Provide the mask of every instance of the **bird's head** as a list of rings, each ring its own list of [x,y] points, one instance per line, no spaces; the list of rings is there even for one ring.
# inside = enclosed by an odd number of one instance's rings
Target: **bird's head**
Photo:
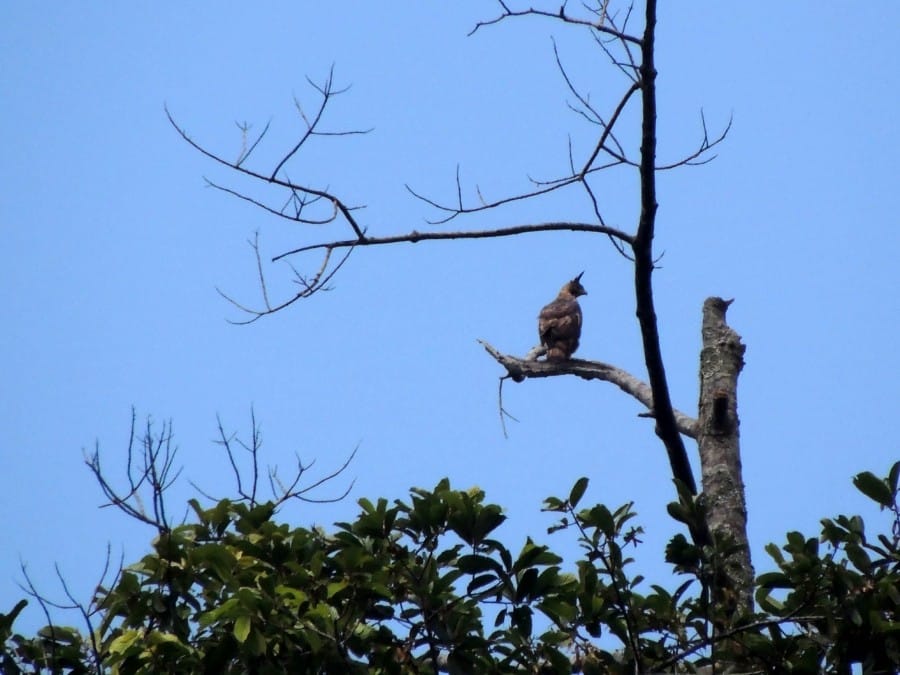
[[[567,293],[575,297],[587,295],[587,292],[581,284],[581,278],[585,272],[582,272],[564,286],[562,290]]]

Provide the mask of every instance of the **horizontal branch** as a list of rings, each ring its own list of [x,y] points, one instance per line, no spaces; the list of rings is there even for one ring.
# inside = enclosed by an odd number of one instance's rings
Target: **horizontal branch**
[[[574,359],[562,362],[551,362],[523,359],[503,354],[487,342],[479,339],[479,342],[491,356],[507,369],[509,377],[518,382],[528,378],[539,378],[567,374],[572,374],[587,380],[597,379],[612,383],[644,405],[650,412],[652,418],[653,400],[651,389],[648,385],[624,370],[602,362]],[[696,439],[697,435],[697,421],[687,415],[676,410],[674,414],[678,431],[685,436]]]
[[[544,17],[559,20],[564,23],[585,26],[601,33],[615,37],[625,43],[631,43],[638,46],[642,44],[642,39],[604,25],[605,14],[600,20],[594,21],[579,18],[565,13],[565,2],[562,8],[554,12],[530,8],[525,10],[515,11],[509,9],[504,3],[500,2],[504,10],[502,14],[494,19],[479,21],[467,35],[471,36],[481,28],[499,23],[505,19],[512,17],[519,17],[529,15]]]
[[[605,234],[630,245],[634,242],[632,235],[618,229],[596,224],[559,222],[515,226],[489,230],[446,232],[419,232],[415,230],[405,234],[382,237],[369,237],[364,235],[359,239],[350,239],[310,245],[291,250],[274,257],[273,262],[288,256],[311,250],[322,249],[330,250],[344,248],[383,245],[406,242],[413,243],[429,240],[442,240],[495,238],[535,232],[562,231],[588,232]]]

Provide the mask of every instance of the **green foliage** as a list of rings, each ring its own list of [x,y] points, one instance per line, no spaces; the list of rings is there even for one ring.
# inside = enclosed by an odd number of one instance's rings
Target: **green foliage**
[[[862,493],[892,513],[891,534],[879,534],[872,540],[866,535],[864,522],[860,516],[841,516],[822,520],[822,533],[818,539],[805,537],[799,532],[788,532],[786,544],[780,549],[771,543],[765,548],[775,561],[780,571],[761,575],[757,581],[757,601],[764,612],[785,620],[784,624],[771,626],[771,644],[780,648],[772,652],[775,658],[789,658],[811,665],[807,672],[819,672],[813,665],[822,662],[840,673],[856,662],[862,663],[866,672],[894,672],[900,664],[900,507],[898,503],[898,480],[900,465],[898,461],[891,468],[887,477],[880,479],[868,472],[857,475],[852,482]],[[795,629],[795,634],[788,637],[786,626]]]
[[[360,499],[358,516],[329,532],[278,523],[274,504],[223,500],[207,509],[192,500],[195,522],[160,532],[147,556],[123,570],[111,588],[99,588],[88,633],[50,625],[27,639],[11,629],[26,601],[0,616],[1,672],[138,673],[180,672],[263,673],[617,673],[689,670],[711,663],[733,663],[762,672],[840,672],[853,662],[862,662],[869,672],[888,671],[900,662],[900,513],[897,502],[898,462],[884,479],[861,473],[854,481],[862,493],[893,514],[892,532],[869,536],[860,517],[825,518],[819,539],[791,531],[783,547],[768,546],[778,570],[759,576],[756,597],[761,613],[724,628],[709,589],[710,570],[729,554],[726,549],[694,546],[680,533],[668,544],[667,559],[684,579],[673,591],[660,584],[648,584],[630,571],[641,534],[630,503],[613,510],[601,504],[579,508],[589,482],[579,478],[566,498],[548,497],[543,508],[559,517],[548,531],[575,538],[582,553],[568,565],[554,552],[530,539],[515,553],[495,535],[506,517],[479,489],[456,490],[444,479],[433,490],[413,489],[407,502]],[[701,511],[684,496],[669,511],[678,521],[690,523]]]

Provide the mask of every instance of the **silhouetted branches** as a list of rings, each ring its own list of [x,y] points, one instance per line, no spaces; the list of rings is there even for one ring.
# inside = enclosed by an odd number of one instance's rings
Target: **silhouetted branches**
[[[427,195],[407,184],[410,194],[436,211],[438,216],[427,221],[438,226],[460,217],[492,211],[514,203],[535,200],[571,186],[582,187],[594,222],[561,222],[521,223],[490,229],[422,232],[411,228],[399,234],[373,234],[357,220],[347,202],[330,192],[286,178],[285,167],[313,137],[331,135],[320,129],[329,101],[344,90],[335,87],[333,67],[322,85],[313,84],[320,102],[311,116],[295,101],[305,128],[298,141],[267,171],[248,169],[244,160],[260,142],[268,127],[251,144],[245,137],[239,163],[232,163],[196,143],[169,117],[173,125],[187,142],[206,156],[244,176],[285,189],[289,196],[279,208],[247,193],[209,181],[212,186],[280,217],[304,224],[321,226],[342,223],[350,228],[350,236],[336,236],[332,227],[320,240],[295,247],[271,257],[273,262],[321,250],[322,259],[311,275],[290,266],[299,290],[285,301],[271,301],[263,270],[258,238],[252,241],[263,301],[258,307],[249,306],[221,293],[234,306],[248,315],[247,324],[326,288],[335,273],[355,248],[417,242],[501,237],[548,231],[578,231],[606,235],[619,253],[634,263],[635,307],[640,327],[657,432],[666,448],[675,478],[696,495],[696,487],[670,397],[662,357],[652,289],[652,275],[659,259],[653,250],[657,206],[655,180],[657,171],[702,164],[714,158],[711,150],[726,138],[731,122],[717,135],[710,134],[703,111],[700,115],[702,136],[697,146],[674,162],[657,162],[655,38],[656,0],[647,1],[641,35],[632,35],[628,27],[633,14],[630,5],[621,12],[612,11],[607,0],[570,7],[565,1],[557,11],[532,7],[517,9],[504,0],[499,0],[500,15],[477,23],[471,33],[509,19],[528,17],[557,21],[578,31],[586,30],[627,82],[606,113],[576,82],[564,64],[555,40],[552,51],[561,76],[574,100],[566,105],[581,119],[596,127],[596,137],[584,146],[568,140],[568,174],[548,179],[528,177],[530,189],[489,199],[477,184],[471,194],[463,185],[459,165],[449,200]],[[604,203],[598,185],[602,172],[619,166],[637,170],[640,182],[640,203],[633,233],[622,227],[613,227],[604,218]],[[642,123],[638,151],[626,144],[616,130],[626,116],[636,114]],[[338,249],[347,251],[339,261],[331,257]],[[631,105],[637,97],[642,101],[639,111]],[[315,215],[307,212],[313,205],[319,210]],[[320,210],[326,203],[331,207],[326,213]]]
[[[334,96],[344,93],[348,90],[350,86],[340,89],[334,89],[334,66],[333,64],[323,85],[318,85],[307,77],[307,82],[322,95],[320,103],[311,120],[305,113],[302,105],[296,97],[294,99],[295,107],[306,124],[307,129],[293,148],[282,158],[273,171],[269,179],[273,181],[284,166],[300,149],[311,136],[341,136],[367,133],[372,130],[324,132],[317,128],[327,105]]]
[[[103,673],[103,651],[98,641],[102,631],[95,630],[95,617],[99,614],[103,624],[104,618],[103,613],[105,608],[100,604],[96,604],[97,599],[102,597],[101,591],[107,583],[111,560],[111,546],[107,545],[105,563],[89,602],[85,603],[77,599],[71,590],[58,564],[54,564],[54,569],[57,579],[61,586],[67,602],[54,601],[47,595],[38,590],[24,563],[19,564],[25,583],[18,585],[26,594],[37,601],[47,622],[42,635],[42,646],[50,652],[44,661],[49,664],[58,664],[57,651],[60,644],[68,644],[70,629],[55,625],[49,608],[67,611],[77,611],[86,629],[85,633],[89,642],[89,647],[85,646],[89,663],[97,673]],[[124,559],[120,560],[110,585],[113,586],[117,583],[123,567]]]
[[[251,428],[249,441],[242,440],[235,432],[227,433],[221,420],[217,415],[217,426],[218,438],[215,442],[224,449],[233,475],[239,499],[254,507],[260,503],[259,487],[261,464],[262,434],[253,409],[251,409]],[[336,497],[320,498],[310,497],[312,492],[340,475],[346,470],[356,454],[358,446],[337,469],[307,485],[301,486],[301,479],[314,464],[315,460],[305,464],[296,456],[296,468],[292,477],[285,483],[278,474],[278,467],[269,467],[266,471],[273,505],[277,507],[292,499],[312,503],[328,503],[340,501],[348,495],[354,484],[355,479]],[[220,500],[199,487],[195,482],[191,481],[191,485],[201,494],[212,501]],[[238,458],[241,451],[249,456],[249,468]]]
[[[159,432],[154,430],[152,420],[148,418],[143,434],[138,438],[136,423],[136,412],[132,410],[131,429],[127,448],[125,473],[127,488],[117,489],[101,463],[99,447],[85,461],[108,501],[103,507],[115,506],[132,518],[155,527],[161,534],[172,530],[166,511],[165,495],[182,472],[181,468],[175,469],[173,464],[178,450],[173,444],[172,422],[165,422]],[[345,471],[356,454],[355,448],[340,467],[306,485],[301,485],[301,480],[314,463],[303,464],[298,457],[295,473],[285,481],[279,476],[277,467],[266,469],[266,479],[271,489],[271,500],[261,500],[259,490],[262,467],[261,458],[262,436],[255,414],[252,409],[250,441],[241,440],[235,433],[226,433],[222,420],[217,417],[218,443],[223,447],[233,475],[238,499],[254,506],[263,501],[272,501],[276,507],[292,499],[314,503],[324,503],[340,501],[350,493],[354,480],[336,497],[319,498],[311,496],[313,492]],[[201,495],[218,502],[222,497],[214,497],[190,480],[191,484]],[[243,451],[249,455],[249,463],[239,461],[238,452]],[[148,500],[152,506],[149,511],[145,505]]]
[[[277,178],[275,174],[268,176],[243,166],[243,158],[240,163],[228,160],[221,156],[208,150],[192,139],[183,128],[177,124],[167,106],[165,111],[170,123],[184,140],[195,149],[205,156],[247,177],[263,182],[279,186],[287,189],[292,193],[300,193],[309,198],[317,198],[330,202],[336,212],[328,219],[309,219],[297,215],[291,219],[299,223],[308,224],[318,224],[334,222],[339,214],[356,234],[359,238],[363,238],[363,232],[351,212],[362,207],[349,205],[329,191],[299,184],[286,179]],[[281,162],[285,161],[297,152],[299,146],[291,150]],[[365,132],[354,132],[336,132],[327,135],[346,135]],[[304,136],[303,140],[304,144],[311,135],[308,131]],[[237,196],[246,196],[238,191],[232,191]],[[214,187],[220,187],[217,183]],[[303,203],[314,203],[311,201]]]
[[[308,297],[319,290],[328,290],[328,283],[346,261],[355,246],[360,245],[359,239],[322,247],[315,246],[311,248],[327,248],[319,267],[311,276],[304,275],[292,265],[289,265],[294,275],[293,281],[300,289],[291,298],[274,305],[270,302],[266,279],[259,249],[258,231],[252,240],[247,242],[253,249],[256,262],[259,284],[263,302],[262,308],[253,308],[239,302],[218,288],[216,290],[222,297],[238,309],[251,316],[245,321],[228,320],[230,324],[243,325],[252,323],[266,315],[279,311],[299,300]],[[336,264],[330,267],[332,253],[335,248],[350,248]],[[277,260],[289,254],[283,254],[272,259]],[[366,239],[366,246],[374,242]]]
[[[261,141],[268,131],[271,123],[271,119],[248,148],[247,139],[251,126],[246,122],[237,125],[241,132],[241,150],[235,163],[238,167],[248,158]]]
[[[599,10],[592,10],[585,5],[585,9],[596,16],[594,20],[577,17],[566,12],[566,5],[565,1],[558,11],[554,12],[532,8],[521,10],[512,10],[507,3],[502,0],[497,0],[503,11],[497,18],[478,22],[468,35],[476,33],[480,28],[496,24],[506,19],[530,15],[549,18],[573,25],[588,27],[594,31],[615,37],[622,41],[640,45],[640,39],[609,26],[605,25],[609,18],[606,12],[608,0],[604,0]]]
[[[626,76],[628,85],[606,116],[574,82],[564,65],[555,40],[553,44],[554,58],[564,82],[576,101],[567,104],[576,115],[599,128],[596,140],[586,148],[574,148],[570,138],[568,146],[569,173],[547,179],[528,177],[532,188],[487,200],[480,186],[474,185],[474,195],[468,197],[457,165],[453,195],[450,201],[424,194],[407,183],[409,194],[438,212],[438,217],[425,219],[430,225],[442,225],[459,217],[482,213],[519,202],[535,200],[571,186],[582,187],[595,222],[522,223],[490,229],[421,232],[412,228],[398,234],[373,234],[354,214],[359,208],[331,191],[289,178],[286,168],[314,138],[357,135],[367,130],[332,131],[321,128],[332,99],[348,90],[336,86],[333,65],[322,83],[306,79],[317,95],[317,103],[309,114],[296,96],[293,102],[304,127],[300,136],[269,169],[249,168],[248,160],[270,131],[270,122],[253,139],[247,122],[238,125],[241,132],[241,150],[234,162],[194,141],[166,108],[167,117],[180,136],[200,153],[255,183],[270,185],[285,190],[288,196],[278,205],[248,191],[206,178],[208,186],[248,203],[285,221],[316,226],[320,234],[323,226],[342,224],[348,227],[352,236],[340,238],[331,227],[319,240],[271,256],[272,263],[313,251],[321,251],[321,257],[307,272],[304,265],[289,265],[297,290],[284,299],[272,300],[263,266],[258,232],[250,243],[253,250],[262,300],[258,303],[247,303],[218,288],[218,292],[247,318],[230,322],[244,325],[277,312],[328,287],[330,282],[354,248],[426,241],[492,238],[551,231],[578,231],[604,234],[622,256],[633,262],[634,236],[622,228],[609,225],[603,216],[604,206],[593,181],[603,172],[622,165],[640,170],[662,170],[703,163],[713,158],[708,152],[726,137],[730,124],[717,136],[711,138],[701,111],[702,139],[698,146],[676,162],[655,166],[655,157],[634,159],[614,130],[638,92],[644,96],[643,114],[647,112],[645,64],[637,61],[649,52],[645,35],[638,36],[627,33],[633,9],[628,6],[620,16],[610,11],[608,0],[582,5],[574,14],[565,3],[557,12],[531,8],[518,10],[501,0],[501,15],[478,23],[472,32],[508,19],[529,16],[557,20],[578,30],[588,30],[612,63]],[[331,256],[337,249],[348,249],[341,258]],[[597,161],[601,154],[610,161]]]
[[[170,529],[165,507],[164,493],[179,476],[181,469],[173,470],[173,463],[178,449],[171,444],[173,439],[171,422],[163,423],[161,432],[155,434],[151,418],[147,420],[143,435],[138,440],[136,428],[136,411],[132,409],[131,427],[127,449],[126,470],[127,489],[123,490],[116,489],[102,467],[98,443],[92,455],[85,457],[85,461],[109,501],[102,506],[115,506],[131,517],[157,528],[161,533]],[[152,509],[148,512],[144,502],[145,498],[149,500]],[[142,491],[150,494],[142,496]]]

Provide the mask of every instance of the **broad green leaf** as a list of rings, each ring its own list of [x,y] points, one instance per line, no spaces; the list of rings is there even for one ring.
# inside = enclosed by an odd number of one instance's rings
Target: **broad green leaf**
[[[308,595],[303,591],[288,585],[282,585],[284,584],[276,586],[275,590],[276,594],[285,602],[294,607],[298,606],[308,600]]]
[[[464,572],[472,574],[491,571],[498,572],[502,571],[500,564],[488,557],[475,554],[460,557],[457,563],[458,569]]]
[[[761,588],[756,591],[756,602],[762,610],[768,612],[778,615],[783,611],[784,607],[783,603],[775,599],[767,593],[765,589]]]
[[[251,621],[249,615],[242,615],[236,619],[234,626],[233,633],[238,642],[242,644],[245,642],[250,632],[251,626]]]
[[[190,552],[190,557],[195,564],[200,563],[208,567],[220,580],[227,581],[233,577],[236,561],[235,557],[224,544],[204,544],[197,547]]]
[[[678,502],[671,502],[667,504],[667,510],[670,516],[677,521],[687,524],[691,522],[691,513],[684,505]]]
[[[264,654],[267,649],[267,643],[264,635],[258,630],[254,630],[250,632],[248,640],[246,641],[246,645],[251,654],[258,656]]]
[[[516,627],[525,638],[530,638],[532,631],[532,610],[527,606],[519,606],[512,610],[511,615],[511,624]]]
[[[578,514],[586,526],[595,527],[599,529],[605,536],[611,537],[615,535],[615,525],[612,514],[606,506],[602,505],[597,505],[588,510],[583,510]]]
[[[24,608],[28,604],[27,600],[23,599],[18,601],[9,614],[0,614],[0,636],[4,639],[7,637],[11,630],[12,625],[17,617]]]
[[[853,483],[858,490],[883,507],[890,507],[893,502],[893,493],[887,484],[870,472],[863,472],[853,477]]]
[[[568,602],[558,597],[553,597],[542,601],[537,607],[555,623],[565,625],[574,621],[577,615],[577,607],[570,602]]]
[[[766,552],[774,559],[777,564],[782,565],[784,562],[784,557],[779,547],[773,543],[768,543],[765,547]]]
[[[565,505],[564,501],[556,497],[547,497],[544,501],[542,510],[549,511],[560,511],[564,510]]]
[[[109,645],[108,650],[110,654],[120,654],[125,652],[133,645],[140,642],[142,637],[141,631],[133,630],[127,630],[115,638]]]
[[[563,560],[557,555],[550,552],[546,546],[542,545],[535,545],[532,540],[528,538],[513,566],[513,570],[516,574],[527,568],[540,565],[549,565],[558,564]]]
[[[332,582],[327,585],[326,597],[331,598],[345,589],[349,585],[347,581],[344,580],[336,582]]]
[[[175,635],[171,633],[162,631],[152,631],[145,639],[148,643],[154,646],[165,644],[180,644],[181,640]]]
[[[865,574],[871,573],[872,564],[868,555],[862,547],[854,543],[848,543],[845,549],[848,557],[853,564],[857,569]]]
[[[757,586],[762,589],[783,588],[792,588],[793,585],[788,576],[778,572],[773,572],[769,573],[765,573],[757,577]]]
[[[568,499],[569,505],[574,509],[580,501],[585,491],[588,486],[589,480],[587,477],[581,477],[576,482],[572,488]]]
[[[516,590],[515,599],[520,602],[530,599],[538,577],[537,570],[534,568],[529,568],[520,576],[518,585]]]
[[[900,482],[900,461],[893,464],[889,472],[888,479],[888,485],[892,493],[896,495],[898,491],[898,482]]]
[[[493,583],[497,581],[496,575],[492,574],[482,574],[474,577],[467,586],[467,592],[472,593],[476,590],[482,587]]]

